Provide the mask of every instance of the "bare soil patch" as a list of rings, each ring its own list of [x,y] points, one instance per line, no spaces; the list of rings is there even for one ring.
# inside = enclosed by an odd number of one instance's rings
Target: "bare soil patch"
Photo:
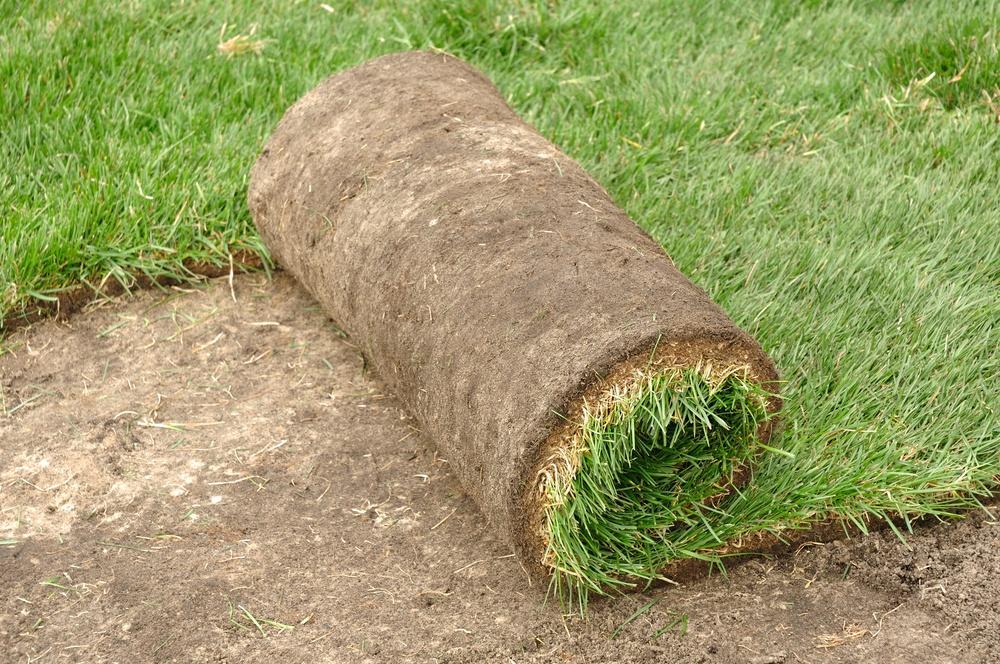
[[[891,533],[803,548],[791,556],[747,561],[728,575],[592,603],[587,620],[564,616],[527,577],[508,546],[495,536],[433,447],[309,297],[286,276],[251,275],[215,280],[189,293],[150,291],[114,304],[105,302],[65,321],[49,320],[19,331],[4,342],[14,351],[0,357],[0,652],[11,661],[620,662],[995,662],[1000,645],[1000,524],[988,514],[922,529],[904,546]],[[622,628],[623,623],[651,601],[657,602]]]

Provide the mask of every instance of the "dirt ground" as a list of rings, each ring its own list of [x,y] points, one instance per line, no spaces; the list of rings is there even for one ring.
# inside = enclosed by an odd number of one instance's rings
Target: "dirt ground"
[[[852,541],[802,547],[794,556],[753,560],[706,581],[593,602],[587,620],[565,616],[527,578],[505,544],[495,539],[438,454],[365,367],[361,356],[289,278],[256,275],[214,280],[194,290],[148,291],[124,300],[100,302],[66,321],[47,320],[6,339],[0,372],[0,661],[420,662],[922,662],[1000,662],[1000,526],[995,516],[976,514],[962,522],[925,527],[904,545],[887,532]]]

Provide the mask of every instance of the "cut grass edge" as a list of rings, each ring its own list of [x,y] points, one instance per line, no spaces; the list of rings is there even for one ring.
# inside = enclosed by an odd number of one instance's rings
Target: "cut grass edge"
[[[772,416],[769,406],[774,396],[749,378],[748,367],[734,366],[721,370],[707,363],[687,368],[638,369],[626,380],[612,383],[597,399],[584,402],[575,432],[565,444],[556,447],[539,473],[539,490],[543,496],[542,542],[545,546],[543,564],[550,572],[549,592],[564,605],[585,611],[590,594],[604,595],[657,581],[670,581],[661,571],[673,560],[705,557],[701,551],[689,551],[671,540],[670,533],[677,525],[712,527],[704,513],[744,482],[754,457],[763,449],[762,428]]]

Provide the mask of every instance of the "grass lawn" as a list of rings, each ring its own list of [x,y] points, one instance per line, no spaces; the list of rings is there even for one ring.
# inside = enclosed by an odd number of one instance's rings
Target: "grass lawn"
[[[262,250],[244,203],[248,171],[283,109],[327,75],[381,53],[419,47],[439,47],[471,61],[493,78],[519,112],[596,176],[633,218],[663,243],[677,263],[772,354],[785,377],[785,428],[746,490],[705,514],[706,525],[675,535],[680,556],[704,556],[713,546],[757,530],[782,531],[834,513],[860,524],[866,516],[942,514],[976,505],[999,481],[1000,457],[1000,2],[569,2],[387,3],[297,2],[65,2],[0,0],[0,318],[68,286],[141,274],[182,276],[190,262],[228,263],[230,252]]]

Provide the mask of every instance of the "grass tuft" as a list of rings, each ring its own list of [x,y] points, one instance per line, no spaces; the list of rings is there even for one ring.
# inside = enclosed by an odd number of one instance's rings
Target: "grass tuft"
[[[254,39],[258,25],[253,25],[250,30],[248,35],[238,34],[227,39],[223,39],[227,27],[225,23],[220,31],[219,43],[217,49],[219,53],[228,57],[232,57],[247,54],[260,54],[270,41],[264,39]]]
[[[671,369],[641,375],[626,386],[616,385],[595,404],[585,404],[579,432],[543,474],[546,503],[545,514],[546,564],[553,570],[551,589],[563,602],[584,609],[590,593],[601,594],[662,578],[659,572],[669,561],[695,554],[671,536],[690,527],[714,532],[704,512],[730,492],[737,472],[755,456],[758,427],[767,417],[767,392],[734,371],[713,375],[710,371]]]

